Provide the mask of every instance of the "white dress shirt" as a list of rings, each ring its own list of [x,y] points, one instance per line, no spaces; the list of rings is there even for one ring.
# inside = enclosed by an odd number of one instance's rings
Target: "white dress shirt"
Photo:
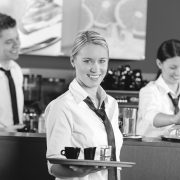
[[[174,93],[168,86],[163,79],[161,75],[160,75],[158,79],[154,81],[149,82],[146,86],[141,89],[139,95],[139,107],[138,112],[137,129],[137,133],[138,135],[142,135],[148,137],[158,137],[164,134],[172,125],[164,126],[166,127],[161,127],[157,128],[153,126],[153,120],[155,116],[159,113],[163,113],[171,115],[175,114],[174,113],[174,107],[168,95],[168,92],[170,92],[172,96],[176,96]],[[179,103],[179,108],[180,106],[180,101]]]
[[[5,126],[9,126],[13,125],[13,116],[11,102],[11,97],[10,92],[8,79],[6,75],[3,71],[0,70],[0,127],[2,128]],[[16,90],[17,100],[18,110],[20,123],[22,123],[23,110],[24,102],[24,98],[22,86],[23,86],[23,75],[20,67],[16,62],[12,60],[10,63],[9,69],[11,72],[12,78],[13,78]],[[0,63],[0,67],[2,67],[1,65]]]
[[[88,96],[87,92],[80,86],[76,80],[73,80],[70,85],[68,91],[50,103],[46,109],[45,114],[46,123],[47,141],[47,157],[57,155],[61,158],[66,158],[59,153],[66,146],[80,147],[81,151],[78,159],[84,159],[83,148],[90,147],[96,147],[108,144],[107,139],[107,135],[104,124],[100,118],[91,110],[83,100]],[[98,94],[102,97],[101,104],[104,99],[107,114],[112,125],[114,131],[116,147],[116,154],[117,160],[120,160],[120,151],[122,144],[122,135],[119,129],[118,124],[118,113],[119,113],[117,101],[112,97],[106,94],[102,88],[98,88]],[[107,180],[107,170],[103,170],[98,172],[90,174],[82,178],[68,178],[68,180]],[[51,166],[49,163],[49,171]]]

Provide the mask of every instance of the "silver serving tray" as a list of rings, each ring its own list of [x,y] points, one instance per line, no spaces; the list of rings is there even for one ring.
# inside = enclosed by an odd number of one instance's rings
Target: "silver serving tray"
[[[163,141],[177,142],[180,142],[180,137],[174,136],[170,135],[172,136],[168,135],[162,135],[161,138]]]
[[[87,166],[98,166],[115,167],[120,167],[124,168],[127,167],[131,167],[136,164],[133,162],[128,162],[112,161],[107,161],[91,160],[87,160],[75,159],[71,159],[55,158],[47,158],[48,161],[53,164],[59,164],[70,165]]]

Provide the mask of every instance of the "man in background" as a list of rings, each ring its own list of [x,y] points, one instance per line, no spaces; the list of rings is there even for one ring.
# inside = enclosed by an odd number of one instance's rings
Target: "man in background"
[[[23,113],[24,99],[22,86],[23,84],[23,75],[20,66],[14,61],[17,60],[19,56],[20,42],[18,33],[17,28],[16,20],[9,16],[4,14],[0,13],[0,130],[9,131],[15,131],[20,128],[22,127],[22,121]]]

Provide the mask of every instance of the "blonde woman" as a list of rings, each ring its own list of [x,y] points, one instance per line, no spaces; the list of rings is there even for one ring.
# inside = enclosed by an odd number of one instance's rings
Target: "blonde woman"
[[[115,141],[115,158],[118,162],[120,155],[120,151],[122,144],[122,135],[118,127],[118,105],[115,99],[107,94],[100,85],[107,72],[109,59],[109,51],[108,46],[104,38],[96,32],[92,31],[86,31],[79,33],[75,39],[73,47],[70,61],[76,72],[76,76],[69,86],[69,90],[59,97],[50,103],[46,109],[45,115],[46,117],[47,141],[47,158],[54,154],[58,155],[62,158],[66,158],[60,155],[60,151],[66,146],[80,147],[82,149],[88,147],[97,147],[103,145],[108,145],[108,137],[109,135],[106,130],[103,120],[91,109],[90,109],[85,100],[89,99],[97,110],[102,108],[103,106],[112,127]],[[66,166],[48,163],[50,173],[58,179],[81,180],[107,180],[118,179],[116,174],[114,178],[111,177],[107,168],[97,167]],[[84,159],[81,151],[79,159]],[[116,168],[114,172],[118,170]]]

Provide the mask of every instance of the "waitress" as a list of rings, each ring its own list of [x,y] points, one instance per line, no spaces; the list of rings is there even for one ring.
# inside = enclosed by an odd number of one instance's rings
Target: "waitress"
[[[163,42],[158,49],[156,62],[159,69],[158,76],[156,80],[148,83],[145,87],[140,90],[139,99],[139,106],[137,126],[137,134],[149,137],[158,137],[168,132],[171,127],[175,125],[180,124],[180,114],[179,110],[180,104],[179,98],[180,96],[180,41],[175,39],[171,39]]]
[[[14,61],[18,59],[19,55],[20,42],[16,25],[16,20],[11,17],[7,15],[3,14],[0,13],[0,130],[7,131],[15,131],[18,129],[23,127],[23,125],[18,125],[22,123],[23,107],[24,100],[23,95],[23,91],[22,87],[23,81],[23,75],[20,66]]]
[[[118,126],[118,105],[116,100],[112,97],[106,94],[106,93],[100,85],[107,72],[109,60],[109,50],[106,41],[99,33],[92,31],[84,31],[79,33],[75,39],[72,51],[71,60],[71,65],[75,68],[76,76],[69,86],[69,90],[49,104],[45,112],[47,139],[47,157],[51,157],[55,155],[64,158],[64,156],[60,155],[60,151],[66,146],[80,147],[82,151],[79,158],[83,159],[83,149],[89,147],[96,147],[112,143],[113,160],[119,161],[120,155],[120,151],[122,144],[122,135]],[[49,172],[58,179],[79,180],[87,180],[91,179],[96,180],[117,180],[117,169],[115,168],[106,169],[99,167],[65,166],[58,164],[49,164]],[[96,112],[101,112],[103,116]],[[107,124],[109,128],[106,130]]]

